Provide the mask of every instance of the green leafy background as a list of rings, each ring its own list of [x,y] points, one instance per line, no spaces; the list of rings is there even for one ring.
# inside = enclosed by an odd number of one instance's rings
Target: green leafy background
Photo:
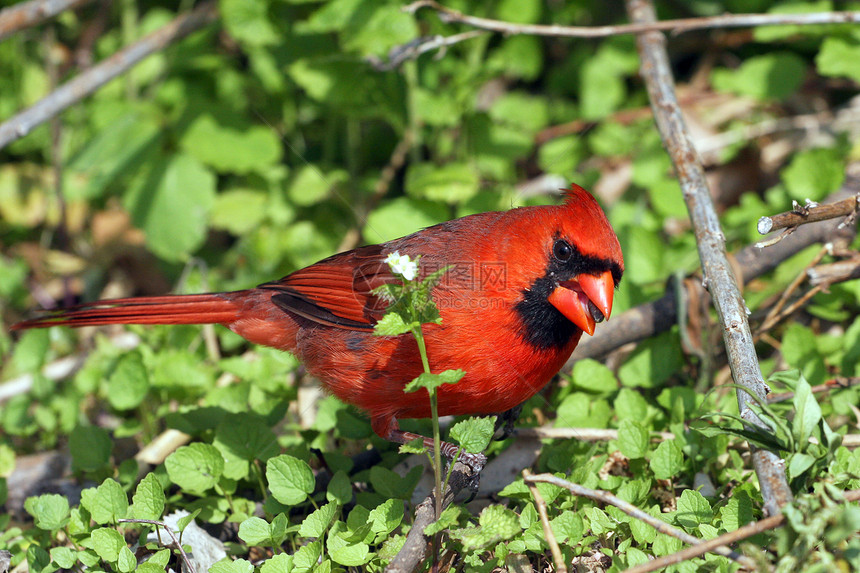
[[[551,191],[572,181],[597,192],[621,241],[627,265],[614,314],[661,296],[668,282],[699,267],[678,184],[654,127],[632,36],[589,40],[486,34],[383,71],[389,52],[423,37],[467,31],[426,9],[409,14],[395,1],[221,0],[218,22],[161,51],[60,115],[56,144],[47,123],[0,151],[0,350],[4,383],[32,375],[31,389],[0,402],[0,504],[0,546],[35,571],[86,565],[130,572],[136,565],[116,520],[131,517],[156,519],[179,507],[196,513],[195,519],[232,532],[231,556],[212,571],[250,570],[264,558],[263,571],[381,570],[401,546],[411,521],[420,469],[397,473],[390,469],[404,456],[374,436],[364,415],[328,397],[312,397],[293,356],[249,345],[225,329],[180,326],[76,331],[57,329],[11,334],[8,327],[40,305],[115,296],[232,290],[272,280],[347,247],[383,241],[462,215],[559,200]],[[605,489],[699,538],[710,538],[761,517],[762,499],[738,434],[737,405],[728,378],[714,321],[691,341],[678,327],[614,356],[607,364],[585,359],[527,404],[519,425],[618,429],[617,439],[598,443],[558,439],[545,444],[532,470],[554,472],[584,486]],[[706,159],[730,250],[758,241],[756,220],[789,209],[792,201],[821,200],[840,186],[859,149],[851,132],[824,129],[805,138],[790,129],[755,138],[743,130],[784,118],[849,109],[860,81],[860,27],[840,25],[693,32],[670,38],[670,53],[688,119],[707,136],[731,136]],[[772,424],[795,493],[817,493],[793,506],[789,528],[757,539],[756,559],[783,567],[860,568],[857,506],[837,511],[838,491],[860,486],[860,453],[841,445],[839,436],[856,432],[858,389],[816,394],[809,389],[832,378],[860,376],[859,284],[852,280],[814,296],[796,316],[775,326],[757,346],[766,376],[781,371],[771,387],[796,395],[761,412]],[[123,1],[73,11],[0,42],[0,119],[7,119],[79,72],[85,55],[98,62],[178,16],[176,3]],[[513,478],[488,508],[453,506],[438,525],[469,571],[526,563],[540,569],[551,561],[534,500],[522,480]],[[615,510],[541,483],[552,529],[568,564],[596,560],[614,571],[679,550],[681,543]],[[445,5],[474,15],[525,23],[593,25],[624,23],[622,3],[458,0]],[[51,493],[31,498],[14,512],[7,481],[25,456],[56,450],[71,453],[71,483],[85,483],[79,503]],[[831,11],[833,2],[704,0],[690,3],[657,2],[661,19],[749,12]],[[754,326],[818,250],[812,246],[745,290]],[[133,455],[171,427],[193,437],[163,462],[140,469]],[[729,571],[729,560],[711,555],[674,566],[677,571]],[[71,354],[84,364],[59,380],[42,369]],[[382,463],[356,469],[354,458],[370,443],[381,451]],[[161,571],[172,555],[154,547],[148,567]],[[517,438],[490,444],[491,459]],[[428,434],[423,422],[407,422],[408,428]],[[671,432],[673,440],[656,440],[654,432]]]

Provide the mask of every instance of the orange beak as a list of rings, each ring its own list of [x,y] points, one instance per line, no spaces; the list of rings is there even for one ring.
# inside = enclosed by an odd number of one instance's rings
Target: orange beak
[[[606,271],[597,276],[584,274],[570,280],[561,282],[548,297],[548,301],[560,311],[564,316],[589,335],[593,335],[596,323],[601,322],[610,316],[612,307],[614,288],[614,281],[610,271]]]

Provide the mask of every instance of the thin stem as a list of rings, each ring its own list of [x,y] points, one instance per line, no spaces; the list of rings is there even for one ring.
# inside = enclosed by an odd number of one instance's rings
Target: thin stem
[[[438,411],[438,406],[437,387],[429,391],[431,410],[431,417],[433,429],[434,453],[433,451],[434,467],[434,474],[436,490],[435,503],[436,519],[441,515],[442,507],[442,489],[441,466],[441,442]],[[420,325],[412,330],[418,344],[423,367],[425,373],[430,374],[430,369],[422,327]]]

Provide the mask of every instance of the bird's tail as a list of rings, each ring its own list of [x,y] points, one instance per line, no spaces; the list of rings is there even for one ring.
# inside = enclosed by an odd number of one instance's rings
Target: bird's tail
[[[182,324],[228,324],[234,322],[239,316],[240,306],[231,295],[240,293],[217,293],[213,294],[175,295],[113,299],[86,303],[65,309],[50,312],[43,316],[20,322],[12,326],[10,330],[21,330],[33,328],[43,328],[61,325],[76,327],[117,324],[169,325]]]

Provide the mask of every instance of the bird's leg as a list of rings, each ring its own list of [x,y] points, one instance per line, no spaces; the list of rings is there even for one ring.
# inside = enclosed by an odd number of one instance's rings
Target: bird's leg
[[[515,430],[514,425],[522,410],[523,405],[521,404],[504,412],[497,414],[497,417],[493,439],[499,441],[503,441],[513,434]]]
[[[469,466],[476,474],[479,473],[486,463],[487,459],[485,455],[480,453],[476,454],[464,452],[460,452],[458,457],[459,447],[449,442],[440,441],[440,451],[442,455],[452,462],[459,461]],[[410,432],[405,431],[398,429],[391,429],[386,439],[396,443],[405,444],[417,439],[421,439],[424,446],[432,451],[434,447],[434,443],[433,439]]]

